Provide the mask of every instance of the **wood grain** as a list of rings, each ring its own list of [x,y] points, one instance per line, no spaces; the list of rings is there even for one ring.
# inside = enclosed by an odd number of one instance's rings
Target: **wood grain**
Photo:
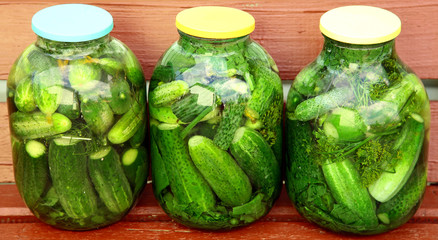
[[[79,0],[74,2],[93,4],[102,7],[110,12],[114,16],[115,27],[111,35],[121,40],[131,48],[141,61],[147,79],[149,79],[155,64],[161,55],[178,37],[174,22],[175,17],[178,12],[186,8],[203,5],[220,5],[238,8],[249,12],[256,18],[256,31],[250,36],[264,46],[277,62],[283,79],[293,79],[299,70],[315,58],[321,49],[323,39],[319,31],[319,18],[325,12],[333,8],[351,4],[351,1],[341,0],[325,1],[307,0],[285,1],[264,0],[246,1],[233,0],[229,1],[218,0],[206,1],[195,0],[183,1],[174,0],[168,1],[153,0],[149,1],[130,1]],[[438,21],[438,1],[434,0],[413,1],[405,0],[388,0],[384,1],[358,0],[354,4],[372,5],[385,8],[397,14],[402,20],[402,33],[397,39],[397,49],[401,58],[423,79],[438,79],[438,29],[436,25]],[[31,29],[31,19],[34,13],[43,8],[55,4],[71,2],[66,0],[48,1],[32,1],[0,1],[0,44],[2,51],[0,58],[0,79],[6,79],[10,68],[14,61],[24,48],[35,40],[35,36]]]
[[[72,232],[59,230],[39,222],[25,206],[18,194],[15,185],[0,185],[0,223],[0,230],[2,234],[2,239],[86,239],[118,239],[122,236],[127,239],[239,239],[254,239],[255,235],[259,239],[365,239],[365,237],[342,236],[321,229],[314,225],[307,222],[304,218],[300,216],[291,204],[284,188],[280,197],[269,214],[250,226],[226,232],[219,232],[201,231],[188,228],[173,222],[162,210],[152,195],[152,189],[149,183],[136,207],[120,222],[100,230],[83,232]],[[427,188],[423,204],[415,215],[409,222],[398,229],[385,234],[375,236],[371,239],[394,239],[398,237],[405,239],[433,239],[438,233],[438,228],[436,224],[438,220],[438,186],[431,186]]]

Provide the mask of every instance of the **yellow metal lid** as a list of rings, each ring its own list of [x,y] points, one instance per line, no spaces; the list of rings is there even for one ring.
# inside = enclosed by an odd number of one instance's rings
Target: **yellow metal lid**
[[[345,43],[366,45],[367,44],[376,44],[388,41],[393,39],[399,35],[401,30],[401,22],[398,16],[387,10],[380,8],[368,6],[346,6],[333,9],[323,14],[320,20],[320,31],[326,36],[332,39]]]
[[[181,31],[189,35],[203,38],[220,39],[226,39],[244,36],[249,34],[255,29],[255,21],[252,15],[241,10],[233,8],[216,6],[202,6],[188,9],[181,11],[176,17],[176,27]]]

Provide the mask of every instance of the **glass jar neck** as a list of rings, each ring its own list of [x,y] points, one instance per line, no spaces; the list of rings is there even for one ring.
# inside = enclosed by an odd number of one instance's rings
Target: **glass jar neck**
[[[72,59],[89,55],[96,51],[100,48],[106,44],[110,42],[111,38],[110,35],[106,35],[106,36],[96,39],[88,41],[78,42],[62,42],[50,40],[39,36],[37,38],[35,45],[40,48],[45,52],[52,55],[52,56],[56,57],[57,55],[63,58],[70,58]]]
[[[192,36],[180,31],[178,31],[180,35],[180,38],[178,42],[183,46],[187,46],[188,43],[192,47],[196,48],[200,47],[205,48],[209,46],[213,49],[221,49],[229,47],[236,45],[242,45],[247,43],[251,41],[249,35],[247,35],[235,38],[225,39],[217,39],[203,38]]]
[[[379,62],[385,59],[394,57],[396,56],[395,47],[395,40],[377,44],[362,45],[354,44],[350,44],[337,41],[324,36],[325,39],[322,51],[320,55],[324,59],[329,59],[337,64],[349,63],[366,64],[372,64],[375,62]]]

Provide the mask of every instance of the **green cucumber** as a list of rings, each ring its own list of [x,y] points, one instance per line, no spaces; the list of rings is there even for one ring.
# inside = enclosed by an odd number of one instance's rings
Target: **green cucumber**
[[[81,102],[81,111],[84,119],[90,129],[97,135],[101,135],[105,133],[110,129],[113,124],[114,120],[114,115],[110,107],[107,102],[99,98],[91,98]]]
[[[234,102],[229,102],[225,103],[224,109],[222,113],[222,118],[220,122],[215,136],[213,140],[216,145],[220,148],[227,151],[234,137],[235,132],[240,126],[243,118],[243,114],[245,109],[245,103],[242,103],[242,100],[238,100]]]
[[[125,73],[128,79],[134,86],[141,87],[145,85],[145,81],[142,68],[139,62],[134,54],[125,44],[120,41],[116,39],[112,39],[112,40],[109,44],[110,47],[114,49],[115,53],[116,54],[120,55],[121,59],[125,66],[124,67]]]
[[[293,117],[293,114],[297,106],[303,101],[304,101],[304,97],[295,89],[291,87],[288,93],[286,103],[286,109],[288,117],[289,118],[291,118],[292,115]],[[292,120],[294,119],[290,119]]]
[[[188,144],[189,152],[193,162],[202,175],[204,177],[223,204],[229,206],[238,206],[248,202],[250,199],[252,192],[252,187],[249,178],[230,155],[225,151],[216,146],[211,139],[198,135],[189,139]]]
[[[119,156],[115,150],[111,147],[103,147],[103,148],[94,153],[89,156],[88,167],[89,175],[94,186],[102,201],[105,205],[112,213],[119,214],[126,212],[131,206],[133,202],[133,197],[129,182],[124,173],[124,170],[120,163]]]
[[[15,105],[19,111],[26,112],[31,112],[36,109],[36,104],[34,98],[34,94],[32,84],[32,79],[28,78],[21,81],[17,84],[16,90],[14,96],[14,101]]]
[[[108,102],[111,108],[115,114],[121,115],[127,112],[131,106],[132,103],[131,90],[129,85],[125,80],[121,79],[115,79],[110,85],[111,98],[106,99]]]
[[[346,88],[337,88],[330,91],[324,93],[313,98],[308,99],[302,102],[296,107],[295,112],[295,118],[301,121],[306,121],[317,118],[317,117],[326,113],[332,109],[345,105],[353,97],[353,93],[350,88],[344,87]]]
[[[337,141],[356,142],[364,139],[366,134],[367,128],[362,118],[357,111],[351,109],[343,108],[336,108],[328,114],[323,124],[323,128],[325,133],[328,137],[331,137]]]
[[[51,68],[55,68],[57,67],[57,63],[56,59],[45,53],[39,48],[35,47],[28,53],[27,57],[30,67],[33,72],[40,73],[48,70]]]
[[[259,190],[269,198],[279,193],[281,178],[280,167],[273,151],[260,133],[247,127],[241,127],[236,132],[230,148],[231,153],[233,157],[249,178],[253,187],[257,190]]]
[[[77,119],[80,117],[80,107],[78,97],[76,93],[71,89],[67,89],[63,88],[61,93],[62,97],[60,104],[57,110],[57,112],[58,112],[66,116],[70,119],[72,120]]]
[[[111,143],[116,144],[120,144],[125,142],[131,138],[144,123],[145,119],[145,91],[140,91],[132,106],[113,126],[108,133],[108,139]]]
[[[17,162],[14,166],[15,168],[15,180],[20,194],[28,207],[33,209],[44,193],[49,182],[49,169],[47,161],[47,154],[46,147],[41,143],[34,140],[30,140],[18,151],[17,156],[18,157]]]
[[[50,143],[48,160],[52,182],[56,192],[58,194],[60,203],[68,216],[75,219],[83,219],[94,216],[97,213],[98,209],[97,197],[90,179],[88,175],[88,160],[85,154],[85,148],[82,141],[73,144],[69,144],[65,141],[61,139],[55,139]]]
[[[383,172],[379,178],[374,183],[370,185],[368,189],[372,197],[381,202],[386,202],[396,195],[404,185],[409,178],[417,162],[422,149],[425,131],[424,122],[422,118],[417,114],[412,114],[411,117],[408,117],[403,127],[402,132],[406,132],[409,137],[405,139],[400,144],[395,145],[400,145],[398,149],[401,155],[401,159],[395,164],[394,171],[388,172]]]
[[[133,190],[134,195],[140,192],[143,188],[143,187],[147,180],[147,176],[149,171],[148,166],[147,153],[145,147],[140,147],[138,148],[131,148],[125,151],[122,156],[122,164],[123,170]]]
[[[45,71],[35,74],[33,81],[33,90],[35,98],[36,103],[41,112],[45,113],[46,115],[50,115],[54,113],[57,109],[60,104],[62,96],[62,88],[63,82],[62,75],[58,67],[54,67]]]
[[[252,91],[251,96],[248,101],[245,111],[245,115],[249,117],[252,120],[260,119],[261,116],[264,115],[274,102],[275,100],[276,90],[274,86],[269,79],[257,79],[256,89]]]
[[[378,220],[375,211],[375,205],[366,188],[361,183],[359,174],[350,160],[346,159],[346,160],[321,165],[322,167],[323,173],[327,184],[336,202],[344,206],[360,219],[360,225],[366,227],[373,228],[378,225]]]
[[[172,111],[172,108],[170,107],[154,107],[151,103],[149,106],[149,111],[151,118],[153,118],[161,122],[166,123],[172,123],[170,124],[177,123],[181,123],[181,121],[175,115]]]
[[[198,211],[203,212],[210,211],[215,208],[216,202],[215,196],[210,187],[193,163],[191,159],[185,141],[180,136],[182,128],[179,124],[168,124],[164,123],[157,126],[156,141],[168,176],[171,190],[177,202],[182,205],[190,205],[197,206]]]
[[[65,132],[71,129],[71,121],[67,117],[63,115],[58,113],[54,113],[49,120],[44,113],[39,112],[29,113],[15,112],[11,114],[10,122],[13,133],[18,137],[24,139],[33,139],[51,136]]]
[[[325,77],[326,73],[326,66],[319,64],[316,60],[310,64],[300,71],[293,82],[293,88],[301,94],[308,97],[311,96],[316,96],[326,91],[330,81]]]
[[[93,59],[106,73],[114,77],[119,77],[119,74],[123,74],[124,68],[124,64],[121,62],[113,58],[101,58],[99,59]]]
[[[400,224],[398,224],[401,220],[408,221],[407,217],[411,217],[414,211],[418,208],[426,188],[427,182],[427,176],[426,169],[421,165],[417,165],[406,183],[400,191],[390,200],[384,203],[380,204],[377,210],[377,215],[380,221],[386,224],[397,226]]]
[[[102,72],[100,68],[96,64],[92,63],[85,59],[79,59],[70,61],[68,78],[72,88],[80,92],[93,92],[96,85],[101,80]]]
[[[161,193],[161,192],[169,186],[169,179],[167,175],[165,165],[160,153],[156,142],[153,135],[152,135],[151,140],[151,171],[153,187],[154,194],[157,198]]]
[[[12,66],[10,70],[7,82],[7,87],[10,89],[16,89],[16,87],[22,80],[26,79],[31,78],[33,73],[31,67],[31,65],[28,59],[28,55],[34,50],[36,49],[36,48],[35,44],[31,44],[26,48],[20,56],[16,60]]]
[[[150,104],[155,107],[162,107],[169,106],[181,98],[185,95],[189,93],[189,85],[184,81],[180,80],[176,80],[171,82],[162,84],[158,86],[152,91],[150,92],[149,99]]]

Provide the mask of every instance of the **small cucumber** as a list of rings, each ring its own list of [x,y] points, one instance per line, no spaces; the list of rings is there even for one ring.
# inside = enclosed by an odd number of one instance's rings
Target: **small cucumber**
[[[359,141],[364,139],[367,128],[362,118],[357,111],[351,109],[343,108],[337,108],[329,113],[323,124],[323,128],[326,135],[338,141],[354,142]]]
[[[109,44],[110,47],[114,49],[116,55],[120,55],[121,59],[125,66],[124,67],[125,73],[128,79],[134,86],[141,87],[145,85],[145,81],[142,68],[139,62],[133,52],[124,44],[120,41],[116,39],[112,39],[110,43]]]
[[[101,135],[107,132],[109,128],[113,125],[114,119],[114,115],[110,107],[107,102],[97,97],[92,99],[91,98],[81,102],[81,111],[84,119],[90,129],[97,135]]]
[[[84,219],[92,216],[96,214],[98,210],[98,203],[96,194],[91,181],[88,175],[88,160],[85,154],[85,148],[82,141],[70,145],[67,141],[55,139],[50,144],[48,161],[50,170],[50,174],[54,188],[59,197],[59,200],[64,210],[69,217],[76,219]]]
[[[171,82],[162,84],[157,87],[152,91],[150,92],[149,99],[150,104],[155,107],[162,107],[169,106],[173,103],[181,98],[185,95],[189,93],[189,85],[184,81],[180,80],[176,80]]]
[[[235,132],[240,126],[243,118],[243,114],[245,109],[245,103],[242,102],[242,100],[238,100],[234,102],[229,102],[225,103],[224,109],[222,113],[222,118],[220,122],[216,133],[213,140],[216,145],[220,148],[227,151],[234,137]]]
[[[63,85],[62,75],[58,67],[54,67],[45,71],[35,74],[33,81],[33,91],[35,96],[35,100],[40,111],[48,115],[53,114],[57,109],[60,104],[62,96],[62,83]]]
[[[349,88],[337,88],[330,91],[324,93],[313,98],[308,99],[302,102],[296,107],[295,112],[295,116],[298,120],[302,121],[306,121],[317,118],[317,117],[326,113],[332,109],[345,105],[353,96],[353,91]]]
[[[189,152],[195,165],[202,175],[207,181],[220,200],[221,199],[224,205],[231,206],[238,206],[248,202],[250,199],[252,192],[252,187],[248,177],[231,156],[225,151],[219,148],[208,138],[199,135],[190,138],[188,142]]]
[[[34,93],[32,85],[32,81],[30,78],[26,78],[18,83],[14,96],[14,101],[15,105],[19,111],[26,112],[31,112],[35,110],[36,108],[36,103],[34,99]]]
[[[122,73],[123,75],[124,68],[124,64],[121,62],[113,58],[101,58],[99,59],[93,59],[106,73],[114,77],[119,77]]]
[[[322,166],[323,173],[327,184],[334,198],[338,204],[344,205],[347,209],[351,211],[361,219],[361,223],[366,227],[373,228],[378,225],[378,220],[375,211],[375,205],[366,188],[361,183],[359,174],[350,160],[347,159],[342,161],[332,163],[324,164]]]
[[[172,108],[170,107],[154,107],[151,103],[149,106],[149,111],[151,118],[153,118],[161,122],[166,123],[172,123],[170,124],[177,123],[182,123],[175,115],[172,111]]]
[[[10,89],[16,89],[16,87],[21,81],[32,77],[33,72],[32,71],[30,61],[29,63],[28,57],[29,53],[36,49],[36,48],[35,44],[31,44],[26,48],[20,56],[16,60],[12,66],[10,71],[9,74],[7,82],[7,87]]]
[[[70,120],[65,116],[58,113],[54,113],[51,117],[51,119],[47,119],[46,114],[39,112],[30,113],[14,112],[11,116],[10,120],[13,132],[17,137],[24,139],[33,139],[51,136],[54,135],[66,132],[66,131],[70,130],[72,124]]]
[[[304,97],[295,89],[292,87],[291,87],[288,93],[286,103],[286,109],[288,118],[292,118],[293,118],[293,114],[297,106],[303,101],[304,101]],[[292,120],[294,119],[290,119]]]
[[[196,205],[200,212],[207,212],[213,210],[216,204],[216,199],[214,194],[210,187],[193,163],[190,157],[186,142],[180,137],[182,127],[178,124],[168,124],[165,123],[158,125],[156,138],[155,139],[159,148],[169,181],[171,190],[177,202],[182,205]]]
[[[23,148],[18,151],[17,158],[18,156],[17,162],[14,166],[15,168],[15,179],[19,192],[26,204],[32,210],[42,196],[49,182],[49,169],[47,161],[47,154],[46,147],[42,143],[32,140],[27,142]]]
[[[132,96],[131,90],[129,85],[125,80],[121,79],[115,79],[110,85],[111,98],[105,100],[107,100],[111,108],[115,114],[121,115],[127,112],[131,106],[132,102]]]
[[[133,202],[133,197],[129,182],[124,173],[124,171],[120,163],[119,156],[115,150],[111,147],[104,147],[89,156],[88,167],[89,175],[94,186],[102,201],[105,205],[112,213],[119,214],[126,212],[131,206]]]
[[[397,226],[399,222],[403,219],[407,222],[407,217],[411,217],[414,213],[413,211],[418,208],[426,188],[427,180],[427,176],[426,169],[421,165],[417,165],[406,183],[400,191],[390,200],[384,203],[380,204],[377,210],[377,215],[381,222],[392,225]]]
[[[281,181],[280,167],[273,151],[260,133],[247,127],[241,127],[236,132],[230,148],[231,153],[233,157],[249,178],[256,191],[259,190],[269,198],[271,198],[273,194],[277,195],[279,192]]]
[[[320,94],[326,91],[328,86],[330,82],[328,78],[325,77],[327,71],[325,66],[320,64],[316,60],[310,64],[300,71],[293,82],[293,88],[297,90],[301,94],[308,97],[311,96],[315,96]]]
[[[148,166],[147,153],[145,147],[141,147],[137,148],[131,148],[125,151],[122,156],[122,164],[123,170],[133,190],[134,196],[142,190],[145,183],[146,183],[147,177],[149,171]]]
[[[403,142],[399,144],[395,143],[396,145],[400,145],[399,150],[401,153],[401,159],[395,164],[394,171],[388,172],[383,172],[379,178],[374,183],[370,185],[368,189],[372,197],[373,197],[380,202],[386,202],[396,195],[404,185],[409,178],[419,158],[422,148],[425,131],[423,119],[417,114],[412,114],[411,117],[408,117],[402,129],[402,133],[406,132],[409,137],[403,140]]]
[[[125,142],[129,140],[137,131],[145,121],[145,110],[146,106],[145,101],[145,92],[140,90],[137,97],[134,101],[132,106],[113,126],[108,133],[108,139],[111,143],[116,144],[120,144]]]
[[[29,62],[32,72],[40,73],[50,69],[51,68],[56,68],[57,64],[56,59],[45,53],[39,48],[35,47],[28,53],[27,58]]]
[[[80,92],[92,92],[99,81],[101,80],[102,72],[101,70],[96,64],[92,63],[85,59],[78,59],[76,60],[70,61],[69,68],[69,72],[68,76],[71,87]]]

